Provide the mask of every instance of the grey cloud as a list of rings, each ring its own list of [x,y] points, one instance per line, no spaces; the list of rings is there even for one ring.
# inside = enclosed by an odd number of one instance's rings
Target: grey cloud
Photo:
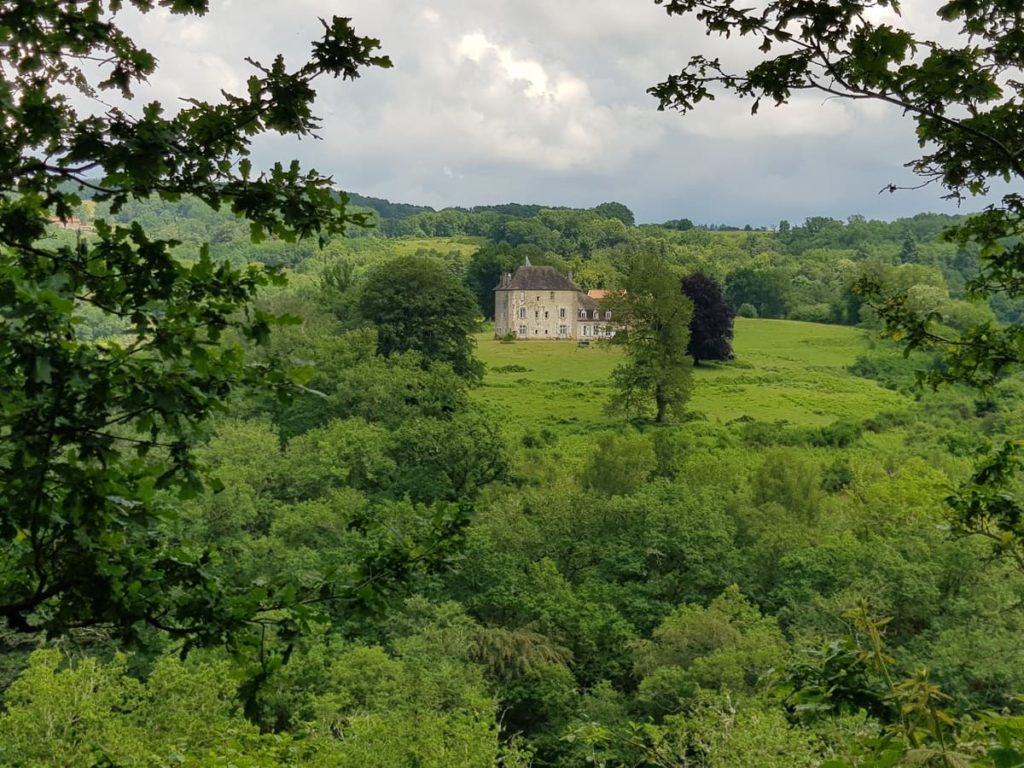
[[[368,71],[357,83],[320,82],[323,142],[262,139],[256,146],[256,161],[295,157],[334,176],[339,185],[363,193],[440,207],[510,201],[589,206],[612,198],[626,203],[645,221],[687,216],[697,221],[766,224],[813,215],[889,217],[945,207],[931,191],[880,196],[875,193],[889,181],[912,182],[901,164],[917,155],[912,124],[894,113],[806,99],[781,111],[750,118],[748,105],[723,102],[687,118],[659,112],[645,89],[679,67],[694,52],[712,50],[747,58],[732,45],[708,38],[692,23],[669,17],[649,0],[592,0],[585,4],[527,0],[470,1],[352,0],[344,4],[322,0],[216,2],[206,19],[177,19],[164,14],[125,18],[163,64],[146,95],[166,101],[186,94],[214,98],[219,88],[238,89],[248,74],[245,55],[267,61],[279,50],[293,63],[301,61],[318,30],[317,16],[350,15],[359,33],[378,37],[396,65],[391,71]]]

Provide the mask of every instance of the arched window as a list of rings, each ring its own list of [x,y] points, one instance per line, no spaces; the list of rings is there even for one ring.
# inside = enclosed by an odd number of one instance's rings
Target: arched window
[[[611,318],[611,314],[612,314],[610,310],[606,310],[605,313],[605,320],[610,320]]]
[[[598,310],[594,309],[596,310],[593,310],[593,319],[596,320],[598,319],[599,315]]]
[[[587,317],[587,313],[585,309],[581,309],[583,310],[580,310],[580,319],[586,319]]]

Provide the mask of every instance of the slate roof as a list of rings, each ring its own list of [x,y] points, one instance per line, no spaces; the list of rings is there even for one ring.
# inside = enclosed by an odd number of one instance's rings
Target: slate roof
[[[516,271],[508,284],[498,286],[495,290],[560,291],[578,291],[578,289],[569,278],[550,266],[542,266],[522,265]]]

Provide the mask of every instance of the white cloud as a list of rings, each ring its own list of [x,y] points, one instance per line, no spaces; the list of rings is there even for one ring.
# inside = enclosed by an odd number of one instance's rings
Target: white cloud
[[[291,67],[303,61],[320,29],[317,16],[351,15],[358,33],[379,38],[396,65],[392,70],[368,70],[356,83],[318,80],[318,112],[324,116],[323,142],[260,139],[255,146],[257,164],[295,155],[355,191],[437,206],[505,201],[584,205],[620,198],[646,221],[667,213],[703,220],[759,221],[784,216],[794,221],[807,214],[902,213],[932,206],[935,200],[919,195],[880,199],[873,193],[903,170],[900,164],[918,154],[912,125],[883,104],[844,102],[800,94],[779,110],[767,103],[751,118],[750,104],[725,96],[685,117],[659,111],[645,90],[701,51],[742,65],[756,59],[756,42],[707,38],[698,24],[667,15],[650,0],[591,0],[585,5],[537,0],[429,0],[429,4],[395,0],[347,0],[339,10],[337,0],[248,0],[244,3],[214,2],[207,17],[174,17],[162,9],[143,17],[127,8],[119,18],[159,57],[162,69],[143,93],[172,107],[180,95],[216,99],[221,89],[240,92],[250,71],[246,55],[267,63],[280,50]],[[903,12],[930,35],[942,31],[927,0],[906,0]]]
[[[742,101],[726,98],[704,105],[682,122],[682,129],[692,134],[729,141],[754,141],[767,137],[834,136],[847,132],[853,123],[852,111],[848,105],[838,102],[823,105],[821,99],[800,97],[779,108],[770,103],[762,103],[756,115],[751,114],[752,100]]]

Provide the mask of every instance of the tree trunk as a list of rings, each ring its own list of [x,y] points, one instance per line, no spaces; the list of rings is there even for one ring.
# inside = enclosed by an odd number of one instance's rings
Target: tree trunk
[[[656,423],[665,423],[667,420],[667,400],[663,392],[663,387],[659,385],[656,387],[655,396],[657,407],[657,412]]]

